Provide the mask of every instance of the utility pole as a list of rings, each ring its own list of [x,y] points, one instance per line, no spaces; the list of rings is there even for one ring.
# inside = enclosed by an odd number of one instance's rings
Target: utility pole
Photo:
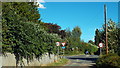
[[[108,55],[108,37],[106,36],[108,36],[107,32],[107,28],[106,15],[106,5],[104,5],[104,16],[105,28],[105,35],[106,39],[105,37],[106,50],[106,54]]]

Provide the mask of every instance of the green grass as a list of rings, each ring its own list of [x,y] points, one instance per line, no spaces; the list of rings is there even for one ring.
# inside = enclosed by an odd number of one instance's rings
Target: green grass
[[[63,58],[53,63],[46,65],[49,66],[62,66],[68,63],[70,61],[67,59]]]

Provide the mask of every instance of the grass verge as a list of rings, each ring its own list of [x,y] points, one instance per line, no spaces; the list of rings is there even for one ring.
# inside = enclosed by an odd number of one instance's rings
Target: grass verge
[[[68,59],[62,58],[63,59],[59,59],[58,61],[48,64],[47,66],[62,66],[68,63],[70,61]]]

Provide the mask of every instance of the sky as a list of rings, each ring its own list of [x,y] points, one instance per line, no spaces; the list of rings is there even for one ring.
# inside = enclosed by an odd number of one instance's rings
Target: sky
[[[45,2],[116,2],[120,1],[120,0],[44,0]],[[43,0],[39,0],[39,1],[43,1]]]
[[[52,23],[57,24],[62,27],[60,28],[63,29],[63,30],[67,28],[70,28],[71,31],[75,26],[79,26],[80,27],[82,32],[81,39],[85,41],[86,42],[90,41],[88,40],[93,40],[94,42],[95,31],[96,29],[100,29],[104,23],[104,4],[108,5],[107,6],[107,20],[111,19],[115,22],[117,23],[118,21],[118,3],[116,2],[46,2],[41,4],[45,7],[43,8],[38,8],[39,12],[41,16],[40,19],[42,19],[43,22],[48,23]]]

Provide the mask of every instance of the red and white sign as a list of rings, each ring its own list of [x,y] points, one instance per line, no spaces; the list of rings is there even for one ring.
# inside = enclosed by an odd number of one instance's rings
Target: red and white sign
[[[99,43],[98,47],[99,45],[99,48],[101,48],[105,45],[103,43]]]
[[[65,46],[66,43],[64,42],[63,41],[62,46]]]
[[[56,46],[60,46],[60,42],[56,42]]]

